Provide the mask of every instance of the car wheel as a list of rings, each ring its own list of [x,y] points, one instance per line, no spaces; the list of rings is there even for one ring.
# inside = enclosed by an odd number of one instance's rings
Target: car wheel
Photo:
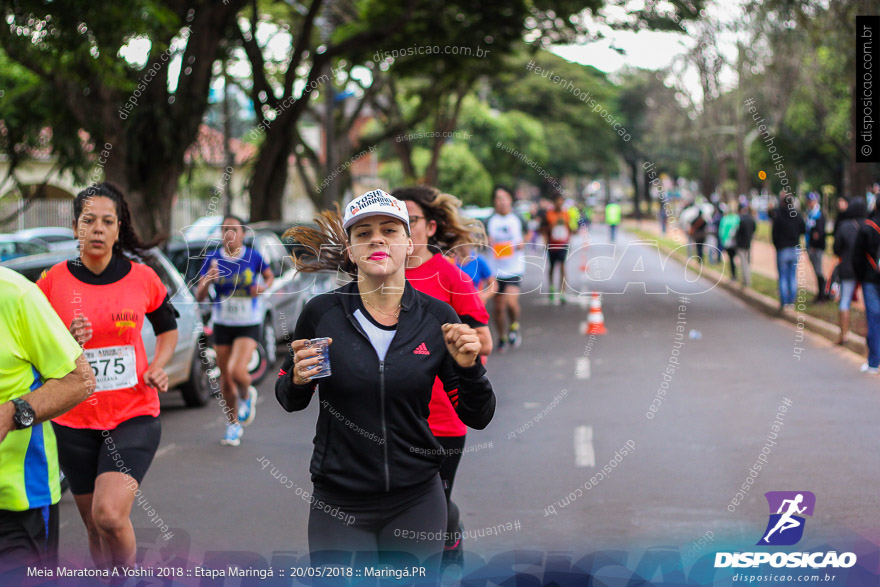
[[[263,327],[263,340],[262,344],[266,351],[266,357],[269,368],[270,367],[274,366],[277,360],[277,345],[276,332],[272,318],[273,317],[267,315]]]
[[[211,395],[212,387],[217,386],[216,379],[217,372],[216,357],[211,349],[206,344],[204,340],[200,339],[199,343],[193,353],[189,380],[180,386],[182,396],[187,407],[201,407],[207,403]]]
[[[254,351],[248,363],[248,370],[251,376],[252,384],[256,385],[264,379],[269,370],[269,366],[266,351],[262,343],[257,342],[257,347]]]

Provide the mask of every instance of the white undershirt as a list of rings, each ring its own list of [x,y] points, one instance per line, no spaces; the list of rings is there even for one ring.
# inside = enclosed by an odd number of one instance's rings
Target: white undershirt
[[[360,309],[356,309],[353,315],[364,330],[377,353],[379,357],[380,361],[384,361],[388,350],[396,332],[396,328],[392,330],[388,330],[381,328],[372,322]]]

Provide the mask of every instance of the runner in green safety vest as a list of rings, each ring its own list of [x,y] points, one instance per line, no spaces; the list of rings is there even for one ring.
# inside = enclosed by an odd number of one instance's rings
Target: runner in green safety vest
[[[581,216],[577,206],[572,206],[568,209],[569,213],[569,227],[572,232],[575,233],[578,231],[579,224]]]
[[[605,206],[605,222],[609,227],[609,238],[612,243],[614,243],[616,239],[616,230],[621,220],[621,208],[619,204],[615,202],[611,202]]]

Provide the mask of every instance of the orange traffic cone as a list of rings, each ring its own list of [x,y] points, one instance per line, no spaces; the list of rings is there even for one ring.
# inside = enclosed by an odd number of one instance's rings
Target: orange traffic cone
[[[588,315],[584,330],[584,335],[603,335],[607,333],[604,323],[604,316],[601,307],[601,298],[599,292],[593,292],[589,305]]]

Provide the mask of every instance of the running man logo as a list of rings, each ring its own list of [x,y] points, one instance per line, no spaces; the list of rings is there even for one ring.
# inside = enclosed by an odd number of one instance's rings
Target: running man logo
[[[757,545],[765,545],[784,546],[793,545],[800,541],[803,535],[805,520],[804,515],[812,517],[816,499],[814,493],[807,491],[772,491],[765,494],[770,510],[770,514],[768,524],[763,536]]]

